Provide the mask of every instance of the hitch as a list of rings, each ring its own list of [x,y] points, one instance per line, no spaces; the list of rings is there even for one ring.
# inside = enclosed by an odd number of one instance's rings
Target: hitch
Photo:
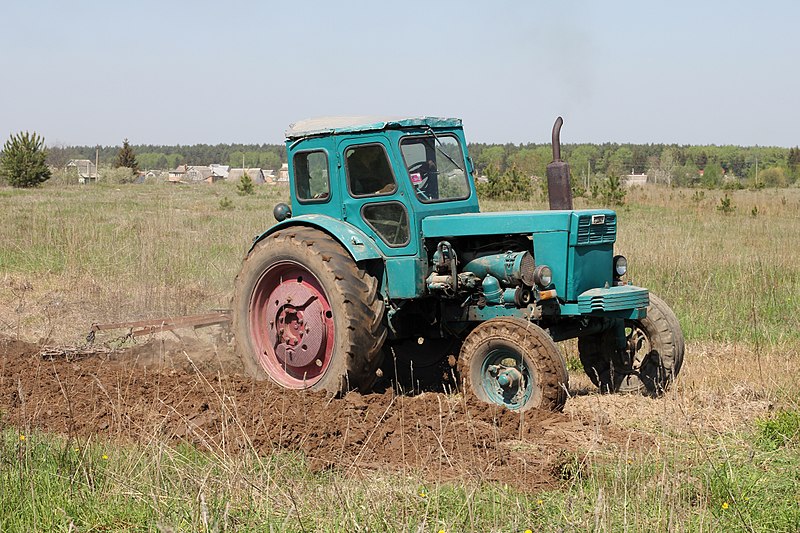
[[[129,329],[127,337],[134,337],[189,327],[196,329],[213,325],[224,324],[231,322],[231,310],[221,310],[211,313],[174,317],[169,317],[137,321],[101,324],[93,323],[86,342],[93,342],[96,332],[101,331],[119,329]]]

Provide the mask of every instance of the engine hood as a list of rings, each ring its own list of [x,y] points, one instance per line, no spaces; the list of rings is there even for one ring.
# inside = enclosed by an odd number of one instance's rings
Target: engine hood
[[[569,232],[573,221],[582,215],[615,215],[612,210],[587,210],[535,211],[520,211],[473,213],[450,215],[438,215],[426,217],[422,222],[422,233],[425,238],[523,234],[527,234],[551,232]]]

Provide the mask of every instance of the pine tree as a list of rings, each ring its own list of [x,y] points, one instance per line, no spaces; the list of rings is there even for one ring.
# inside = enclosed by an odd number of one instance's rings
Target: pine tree
[[[245,170],[237,186],[237,191],[239,195],[251,195],[255,193],[254,187],[254,183],[252,179]]]
[[[4,178],[13,187],[25,188],[34,187],[47,180],[51,177],[51,172],[46,163],[47,152],[44,148],[44,139],[35,133],[21,132],[16,135],[12,134],[9,140],[5,143],[0,161],[0,177]]]
[[[115,160],[114,168],[125,167],[130,168],[134,173],[138,172],[139,168],[134,151],[130,145],[128,139],[124,139],[122,148],[118,151],[116,162]]]

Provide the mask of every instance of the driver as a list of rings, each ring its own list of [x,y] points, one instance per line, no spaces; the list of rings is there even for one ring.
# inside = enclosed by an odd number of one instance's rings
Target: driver
[[[408,168],[411,181],[418,195],[425,199],[432,199],[438,197],[438,186],[436,178],[437,172],[435,160],[428,160],[417,163]]]
[[[391,192],[395,189],[395,184],[383,151],[379,146],[363,146],[351,151],[347,156],[347,162],[350,181],[353,193],[358,195],[373,194],[383,194]]]

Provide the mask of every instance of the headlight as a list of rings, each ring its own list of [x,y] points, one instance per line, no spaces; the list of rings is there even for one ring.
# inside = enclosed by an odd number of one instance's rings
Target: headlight
[[[552,271],[549,266],[545,265],[540,265],[535,268],[533,276],[534,278],[534,283],[541,288],[545,288],[552,284]]]
[[[623,255],[618,255],[613,258],[614,276],[616,278],[620,278],[627,273],[627,260]]]

